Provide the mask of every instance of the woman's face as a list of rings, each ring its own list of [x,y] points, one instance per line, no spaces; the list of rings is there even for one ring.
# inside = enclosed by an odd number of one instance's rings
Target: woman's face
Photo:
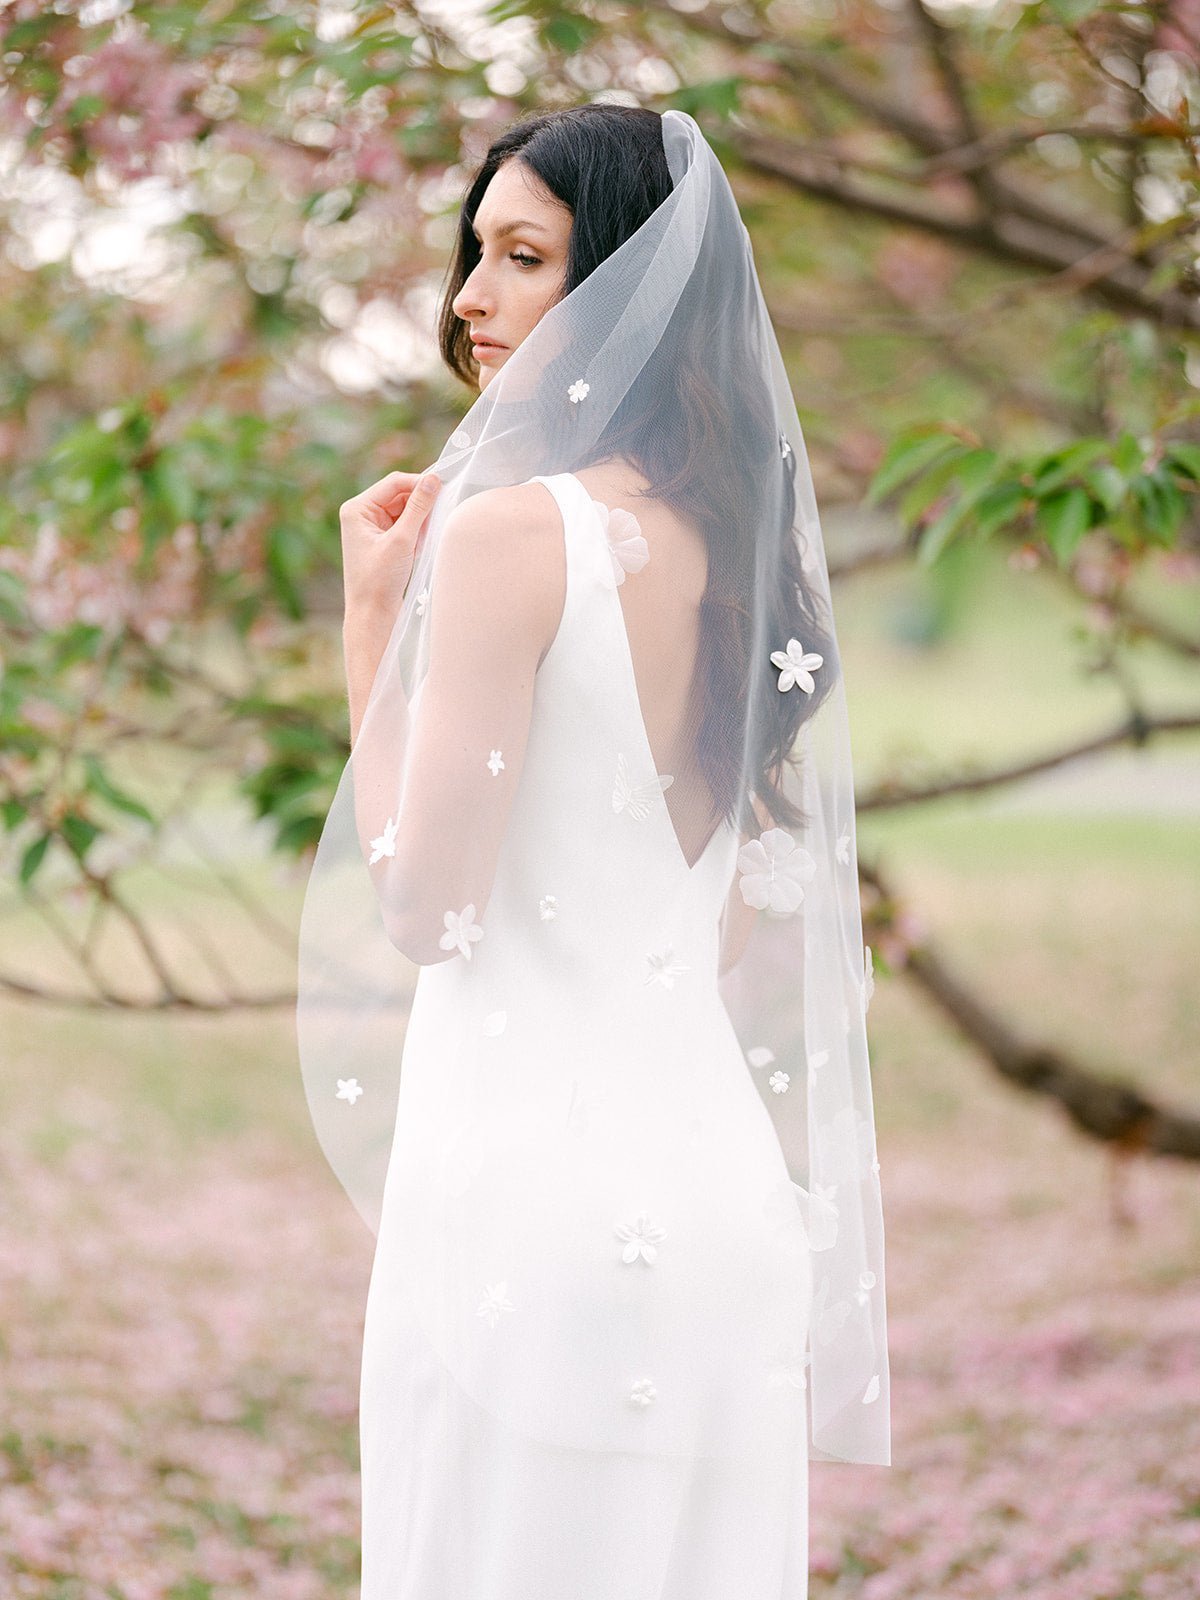
[[[518,157],[509,157],[490,179],[475,216],[474,227],[482,255],[451,304],[456,316],[468,323],[473,337],[494,341],[491,345],[473,343],[472,353],[478,365],[478,381],[481,392],[560,296],[565,283],[568,246],[573,216],[571,210],[551,195]]]

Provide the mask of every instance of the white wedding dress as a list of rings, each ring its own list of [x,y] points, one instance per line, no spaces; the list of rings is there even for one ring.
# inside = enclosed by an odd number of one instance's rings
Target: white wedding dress
[[[366,1310],[361,1382],[362,1600],[806,1600],[808,1431],[805,1362],[812,1279],[808,1244],[775,1128],[717,992],[718,919],[734,876],[739,837],[726,823],[689,867],[656,779],[607,533],[583,482],[568,473],[538,478],[562,510],[568,579],[561,623],[537,673],[527,751],[479,940],[470,954],[421,968],[404,1045],[398,1117]]]

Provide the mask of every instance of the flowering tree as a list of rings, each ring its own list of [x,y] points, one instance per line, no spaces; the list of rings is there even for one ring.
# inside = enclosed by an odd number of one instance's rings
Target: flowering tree
[[[525,111],[603,93],[696,115],[734,175],[780,335],[814,361],[795,381],[823,502],[896,499],[900,536],[842,562],[836,581],[878,562],[935,566],[963,541],[1000,541],[1018,565],[1052,572],[1079,604],[1082,644],[1128,696],[1119,723],[990,771],[889,779],[858,798],[863,813],[999,786],[1101,747],[1200,728],[1200,713],[1159,715],[1138,696],[1129,657],[1147,636],[1194,665],[1200,636],[1138,605],[1133,584],[1146,569],[1194,586],[1200,571],[1200,306],[1196,269],[1200,0],[1134,5],[1068,0],[935,7],[929,0],[853,0],[843,5],[503,1],[492,6],[227,4],[221,8],[18,0],[3,11],[3,425],[8,490],[0,505],[0,613],[4,623],[0,795],[11,881],[62,951],[61,983],[0,966],[6,990],[59,1004],[187,1008],[287,1003],[287,991],[251,991],[198,930],[181,931],[145,890],[148,872],[176,870],[198,796],[233,785],[279,852],[304,866],[348,748],[336,645],[337,505],[374,476],[430,461],[462,408],[431,350],[432,314],[464,175],[498,129]],[[1200,1121],[1018,1036],[997,1006],[968,989],[870,862],[862,865],[866,927],[876,955],[924,987],[1008,1079],[1057,1098],[1080,1127],[1116,1146],[1200,1158]],[[270,914],[206,844],[212,878],[264,925]]]

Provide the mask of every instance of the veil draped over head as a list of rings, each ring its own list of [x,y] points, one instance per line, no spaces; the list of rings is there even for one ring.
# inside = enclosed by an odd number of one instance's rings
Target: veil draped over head
[[[699,769],[731,832],[729,897],[752,924],[737,959],[714,980],[742,1057],[738,1065],[777,1133],[783,1174],[764,1202],[811,1253],[811,1312],[761,1403],[778,1406],[788,1383],[808,1392],[811,1459],[888,1464],[891,1450],[882,1214],[866,1031],[872,977],[862,934],[847,712],[823,545],[804,439],[744,225],[720,162],[690,115],[670,110],[660,120],[672,189],[643,223],[545,314],[484,388],[436,460],[441,489],[314,859],[300,927],[298,1037],[303,1078],[316,1131],[332,1168],[373,1233],[410,1193],[409,1287],[415,1311],[447,1371],[481,1406],[529,1435],[582,1450],[628,1447],[600,1405],[566,1402],[545,1362],[561,1294],[572,1293],[549,1214],[541,1240],[509,1230],[506,1281],[491,1285],[494,1315],[475,1315],[484,1263],[479,1235],[502,1226],[483,1193],[469,1228],[455,1226],[487,1171],[488,1140],[524,1115],[519,1070],[485,1116],[472,1116],[474,1074],[506,1025],[504,1009],[486,1010],[445,1045],[445,1072],[401,1078],[415,987],[453,968],[463,983],[483,981],[503,758],[487,728],[442,729],[445,740],[476,740],[481,749],[446,826],[444,849],[415,860],[401,851],[410,752],[416,747],[444,528],[458,506],[482,493],[624,457],[637,463],[655,496],[704,532],[708,561],[697,656]],[[577,849],[597,855],[596,895],[603,897],[612,817],[663,806],[667,779],[633,759],[596,805],[555,820]],[[536,1260],[542,1275],[521,1366],[499,1377],[474,1344]],[[679,1327],[665,1316],[649,1327],[660,1395],[704,1368],[706,1326]],[[616,511],[607,518],[612,583],[634,582],[647,554],[635,517]],[[676,1063],[672,1106],[685,1145],[699,1106],[687,1061]],[[578,1104],[534,1146],[574,1163],[580,1126]],[[685,1413],[664,1408],[656,1446],[682,1455],[698,1447]],[[414,961],[397,931],[425,901],[435,905],[434,931]],[[677,902],[655,905],[658,926],[695,915],[684,873]],[[483,680],[489,672],[489,640],[462,638]],[[452,902],[432,887],[448,861],[463,892]],[[717,1180],[723,1162],[719,1127],[701,1146]],[[580,1060],[602,1054],[586,1026],[571,1043]],[[703,1244],[693,1239],[685,1270],[706,1276]],[[669,1194],[672,1153],[663,1123],[662,1194]],[[510,1183],[536,1195],[539,1173],[522,1170]],[[596,1087],[625,1063],[594,1061]],[[743,1391],[748,1426],[759,1403],[748,1381]],[[520,786],[505,797],[515,819],[526,797]],[[637,671],[642,694],[656,669],[649,659]]]

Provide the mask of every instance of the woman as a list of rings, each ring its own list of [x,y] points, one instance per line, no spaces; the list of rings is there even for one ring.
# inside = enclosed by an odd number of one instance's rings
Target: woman
[[[868,987],[858,910],[845,710],[818,523],[799,426],[737,208],[717,159],[690,116],[594,104],[525,120],[496,141],[467,191],[440,329],[446,363],[479,394],[428,478],[394,472],[342,507],[352,752],[314,862],[301,931],[300,1047],[311,1108],[327,1154],[378,1238],[367,1305],[361,1388],[364,1600],[800,1600],[806,1593],[808,1459],[890,1460],[881,1217],[865,1034]]]

